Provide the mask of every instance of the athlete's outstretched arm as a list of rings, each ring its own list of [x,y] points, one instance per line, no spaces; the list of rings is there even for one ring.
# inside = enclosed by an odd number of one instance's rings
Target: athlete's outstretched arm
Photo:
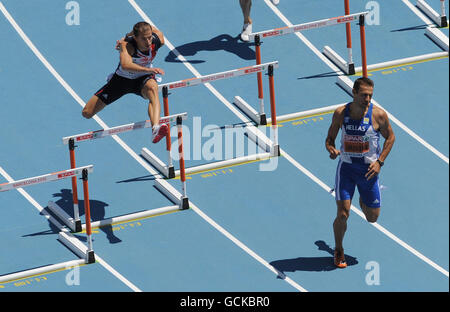
[[[134,49],[131,44],[123,40],[119,43],[120,59],[120,63],[123,69],[128,71],[135,72],[143,72],[159,74],[164,74],[163,70],[159,68],[149,68],[133,63],[132,54],[134,53]]]

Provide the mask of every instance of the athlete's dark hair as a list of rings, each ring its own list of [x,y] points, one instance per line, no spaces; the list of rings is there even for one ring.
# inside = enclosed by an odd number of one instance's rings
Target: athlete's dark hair
[[[134,35],[135,37],[139,35],[144,29],[148,27],[153,31],[152,28],[152,26],[148,23],[144,21],[142,21],[137,23],[133,26],[133,30],[127,34],[127,36],[131,36]]]
[[[361,84],[367,85],[371,87],[374,87],[374,82],[370,78],[364,77],[360,77],[362,78],[359,78],[354,82],[353,91],[354,89],[357,94],[358,92]]]

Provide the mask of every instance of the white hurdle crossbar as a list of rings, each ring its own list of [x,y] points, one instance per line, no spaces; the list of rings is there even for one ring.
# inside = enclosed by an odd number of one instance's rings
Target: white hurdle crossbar
[[[90,219],[89,190],[88,192],[88,174],[93,171],[93,165],[86,166],[60,171],[24,179],[13,181],[6,183],[0,184],[0,192],[26,187],[33,185],[70,178],[75,178],[81,175],[83,180],[84,202],[85,208],[86,230],[88,241],[88,246],[86,251],[84,254],[86,263],[91,263],[95,262],[95,258],[93,248],[92,239],[91,235],[92,235]],[[64,212],[65,221],[71,219],[70,222],[65,222],[73,231],[77,226],[81,228],[81,221],[72,219]],[[55,205],[49,205],[48,208],[54,212]],[[60,211],[57,211],[56,214],[61,217],[63,215],[59,212],[63,210],[58,207]]]
[[[343,24],[353,21],[358,20],[361,15],[367,15],[369,12],[361,12],[359,13],[351,14],[342,16],[324,19],[305,23],[273,29],[267,30],[262,31],[249,34],[249,39],[253,41],[258,34],[262,40],[262,38],[284,35],[301,31],[313,29],[336,25]]]
[[[8,191],[14,189],[21,188],[29,186],[48,182],[55,181],[71,177],[81,175],[84,169],[88,170],[88,174],[93,171],[93,165],[87,166],[65,170],[37,176],[0,184],[0,192]]]
[[[255,73],[267,71],[271,64],[274,68],[278,68],[278,61],[274,61],[267,63],[249,66],[237,69],[206,75],[199,77],[190,78],[168,83],[162,84],[158,86],[159,91],[166,87],[170,92],[170,90],[188,87],[209,83],[215,81],[237,77]]]
[[[63,144],[69,144],[71,139],[76,143],[83,141],[88,141],[105,137],[118,134],[135,130],[147,128],[151,127],[151,123],[150,120],[143,121],[122,125],[106,129],[99,130],[71,136],[65,137],[63,139]],[[187,119],[187,113],[182,113],[169,116],[165,116],[160,118],[160,123],[169,123],[177,121],[177,117],[181,117],[183,120]]]

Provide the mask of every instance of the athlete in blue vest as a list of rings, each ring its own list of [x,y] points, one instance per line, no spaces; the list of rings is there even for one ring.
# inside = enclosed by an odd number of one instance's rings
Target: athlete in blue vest
[[[360,206],[365,215],[368,222],[376,222],[380,212],[381,202],[379,179],[379,172],[395,141],[395,136],[389,122],[388,116],[385,111],[370,102],[373,95],[374,84],[371,79],[362,77],[356,80],[353,87],[353,101],[336,109],[333,116],[326,140],[326,148],[331,159],[335,159],[340,156],[336,172],[335,193],[337,208],[337,215],[333,224],[335,241],[334,262],[337,267],[342,268],[346,267],[343,245],[343,240],[347,225],[351,204],[356,186],[360,195],[359,202]],[[339,151],[335,146],[335,140],[338,134],[341,129],[341,145]],[[385,139],[382,150],[380,146],[380,134]]]
[[[161,31],[145,22],[140,22],[134,25],[132,32],[128,33],[125,37],[118,41],[116,48],[120,51],[120,61],[114,73],[109,76],[106,84],[95,93],[87,103],[82,111],[82,115],[86,118],[91,118],[105,107],[126,94],[133,93],[149,100],[148,113],[152,125],[153,143],[157,143],[167,134],[169,127],[165,124],[160,125],[160,105],[157,80],[156,75],[165,73],[162,69],[153,67],[153,61],[159,48],[164,44],[164,37]]]

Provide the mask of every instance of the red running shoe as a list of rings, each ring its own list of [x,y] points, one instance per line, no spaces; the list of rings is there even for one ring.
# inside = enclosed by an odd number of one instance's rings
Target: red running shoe
[[[161,139],[167,135],[169,128],[167,125],[168,124],[157,125],[153,130],[153,137],[152,142],[154,143],[158,143]]]
[[[345,256],[343,251],[339,251],[335,250],[334,253],[334,263],[336,267],[341,268],[346,268],[347,266],[347,264],[345,260]]]

